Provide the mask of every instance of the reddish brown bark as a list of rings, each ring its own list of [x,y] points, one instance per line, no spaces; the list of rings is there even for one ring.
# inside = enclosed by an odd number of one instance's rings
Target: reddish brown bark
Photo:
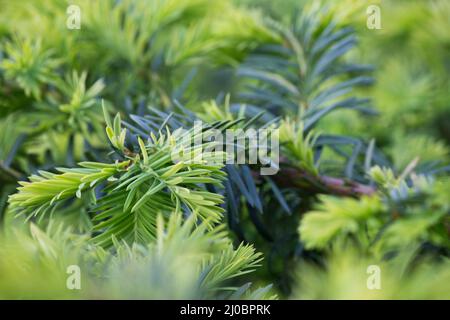
[[[363,195],[371,195],[376,192],[376,188],[372,186],[362,184],[351,180],[326,176],[317,176],[315,175],[295,167],[281,167],[279,172],[275,175],[271,177],[280,187],[301,189],[305,191],[316,193],[321,193],[338,195],[342,196],[359,197]]]

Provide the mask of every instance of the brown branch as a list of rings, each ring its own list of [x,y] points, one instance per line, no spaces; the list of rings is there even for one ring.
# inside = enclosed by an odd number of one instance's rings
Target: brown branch
[[[23,176],[21,173],[5,165],[4,165],[3,161],[0,160],[0,172],[3,172],[7,174],[7,179],[8,177],[10,182],[18,180]]]
[[[351,180],[326,176],[318,176],[296,167],[280,167],[280,171],[275,175],[270,177],[276,182],[278,186],[286,188],[303,189],[301,190],[317,193],[331,194],[340,196],[359,197],[365,195],[371,195],[376,192],[376,188],[372,186],[362,184]]]

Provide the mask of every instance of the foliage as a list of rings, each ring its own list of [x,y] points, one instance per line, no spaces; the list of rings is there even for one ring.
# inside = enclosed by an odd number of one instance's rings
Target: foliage
[[[447,232],[444,227],[448,221],[448,205],[445,200],[448,186],[448,179],[440,181],[429,181],[424,177],[412,176],[409,184],[404,180],[394,177],[391,171],[384,171],[377,166],[371,170],[372,177],[380,186],[380,194],[369,197],[363,197],[357,201],[353,199],[341,199],[328,196],[322,197],[322,202],[315,211],[306,214],[301,223],[299,232],[307,248],[317,248],[322,249],[333,243],[337,237],[352,238],[369,251],[381,256],[393,250],[397,250],[413,243],[427,242],[435,245],[447,247],[448,241]]]
[[[377,82],[368,92],[372,97],[374,104],[380,112],[376,117],[364,118],[357,115],[349,115],[342,117],[331,115],[323,124],[328,127],[332,126],[344,134],[357,131],[368,138],[375,138],[379,146],[384,148],[401,171],[413,157],[420,156],[419,167],[427,167],[439,160],[441,164],[448,162],[448,102],[448,36],[444,36],[441,31],[447,27],[448,23],[443,17],[448,16],[450,7],[447,1],[382,1],[382,30],[368,30],[364,28],[359,30],[361,42],[357,56],[365,57],[375,68],[374,76]],[[400,155],[406,153],[405,146],[421,144],[424,149],[418,146],[407,151],[408,160],[402,159]],[[347,10],[343,5],[340,10]],[[345,127],[339,124],[345,122]]]
[[[409,247],[397,256],[390,260],[378,260],[364,254],[353,247],[343,247],[332,251],[327,256],[326,266],[322,268],[312,264],[301,264],[297,271],[297,281],[293,296],[298,299],[363,299],[368,300],[411,299],[449,299],[450,293],[447,283],[449,277],[449,263],[448,258],[438,262],[430,260],[430,257],[417,258],[417,252],[414,247]],[[379,266],[381,281],[379,290],[370,290],[367,286],[369,266]]]
[[[299,1],[282,7],[265,1],[197,0],[78,0],[69,3],[81,7],[81,29],[69,30],[66,25],[68,1],[0,1],[0,218],[0,298],[151,299],[270,299],[277,298],[363,299],[448,298],[448,280],[450,189],[448,158],[448,36],[447,1],[381,1],[383,30],[366,30],[365,23],[367,1]],[[229,147],[245,155],[263,143],[219,140],[228,130],[257,132],[267,128],[280,141],[279,152],[274,150],[254,163],[236,163]],[[367,266],[378,265],[383,274],[381,291],[371,291],[366,286]],[[78,265],[82,273],[82,290],[67,290],[67,266]],[[279,162],[270,162],[270,156],[277,156]],[[267,168],[276,172],[265,176]]]
[[[156,241],[148,245],[140,245],[135,243],[131,246],[119,241],[115,241],[114,254],[88,242],[88,236],[76,234],[61,224],[50,224],[44,232],[32,223],[28,231],[12,226],[6,234],[2,234],[2,247],[0,251],[0,267],[1,272],[0,298],[58,298],[85,299],[101,297],[111,299],[125,298],[150,299],[202,299],[214,297],[258,299],[275,297],[269,293],[270,287],[248,290],[250,283],[239,286],[223,286],[251,271],[261,262],[260,254],[256,253],[251,245],[241,245],[234,250],[222,226],[208,231],[208,227],[204,224],[196,226],[193,216],[184,223],[180,214],[174,214],[165,224],[161,216],[157,217],[157,232]],[[66,268],[70,265],[80,265],[83,280],[81,290],[66,290]]]
[[[20,214],[31,216],[42,216],[50,210],[54,211],[61,202],[71,197],[81,198],[86,192],[93,197],[93,210],[97,213],[93,219],[98,222],[93,231],[105,231],[94,239],[98,244],[111,245],[114,238],[126,240],[130,243],[146,243],[155,238],[156,232],[156,213],[161,212],[181,212],[182,208],[210,224],[219,222],[222,210],[218,205],[222,202],[222,197],[197,186],[204,183],[220,185],[225,174],[220,171],[223,153],[204,152],[198,155],[203,159],[202,164],[189,159],[194,159],[196,148],[206,148],[207,144],[183,150],[184,154],[178,163],[172,163],[172,150],[177,148],[176,143],[184,138],[180,131],[154,137],[146,146],[139,137],[140,154],[134,154],[124,148],[126,129],[120,130],[120,118],[116,117],[113,130],[108,119],[107,132],[113,146],[126,153],[129,160],[108,164],[92,162],[80,162],[81,168],[59,169],[60,175],[41,171],[39,176],[30,176],[31,183],[23,182],[18,193],[10,197],[11,209]],[[102,186],[103,196],[97,199],[95,193],[96,187],[108,179],[108,184]],[[195,132],[188,132],[188,139],[195,139]],[[219,127],[225,123],[220,123],[215,127]]]

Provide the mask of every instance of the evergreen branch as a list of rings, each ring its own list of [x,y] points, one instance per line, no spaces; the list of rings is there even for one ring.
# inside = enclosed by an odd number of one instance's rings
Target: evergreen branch
[[[317,176],[305,170],[291,166],[287,167],[281,166],[280,170],[277,175],[273,176],[272,179],[277,182],[278,185],[283,188],[293,188],[301,191],[305,191],[315,193],[321,193],[344,196],[357,197],[365,195],[373,195],[377,190],[374,186],[359,183],[348,179],[332,177],[324,175]],[[255,173],[256,177],[259,174]]]
[[[32,216],[36,216],[41,213],[43,214],[51,207],[61,201],[73,197],[81,198],[81,193],[89,189],[93,190],[99,183],[108,179],[123,170],[129,165],[129,161],[125,161],[112,164],[85,162],[80,163],[81,168],[70,169],[64,168],[58,168],[59,174],[52,173],[40,170],[39,175],[34,175],[30,176],[30,182],[23,181],[18,183],[22,186],[18,188],[18,193],[14,194],[9,197],[10,208],[18,214],[27,214]]]
[[[95,224],[93,231],[100,232],[93,239],[96,243],[106,247],[113,245],[114,237],[131,243],[147,243],[156,237],[156,215],[160,212],[168,216],[173,212],[190,214],[205,222],[211,228],[221,220],[223,209],[219,206],[223,201],[221,195],[210,192],[205,189],[204,184],[220,185],[227,175],[221,170],[226,153],[210,151],[216,142],[204,142],[199,146],[183,145],[185,141],[196,141],[198,135],[208,135],[210,130],[214,128],[226,129],[235,122],[231,121],[218,122],[214,125],[204,125],[200,132],[177,130],[172,134],[169,130],[165,135],[160,132],[158,138],[154,133],[146,143],[138,137],[140,153],[130,153],[125,146],[126,130],[121,128],[121,120],[118,114],[112,122],[104,108],[108,137],[114,147],[128,160],[111,164],[84,162],[80,163],[81,168],[68,169],[58,168],[59,174],[41,171],[39,175],[30,176],[30,182],[22,182],[17,194],[12,195],[9,200],[12,209],[18,213],[24,213],[30,217],[45,213],[64,200],[75,197],[81,198],[82,192],[89,191],[93,197],[93,211],[97,212],[93,219]],[[107,180],[100,197],[95,195],[95,189],[99,183]],[[174,150],[180,150],[178,163],[173,161]]]

